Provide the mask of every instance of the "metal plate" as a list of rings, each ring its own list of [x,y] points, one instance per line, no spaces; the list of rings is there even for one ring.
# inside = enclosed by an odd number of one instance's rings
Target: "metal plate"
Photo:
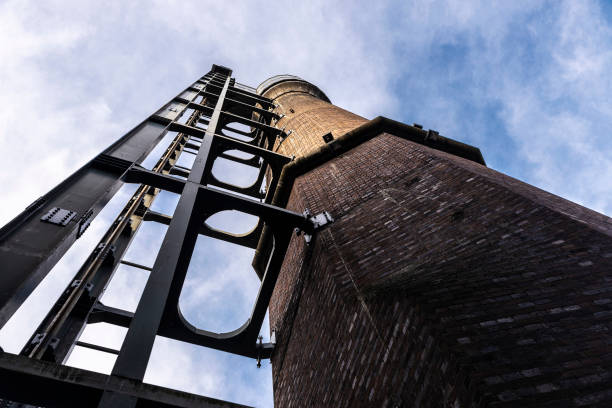
[[[75,216],[76,212],[64,209],[58,207],[54,207],[46,214],[41,218],[41,222],[42,221],[62,226],[66,226]]]

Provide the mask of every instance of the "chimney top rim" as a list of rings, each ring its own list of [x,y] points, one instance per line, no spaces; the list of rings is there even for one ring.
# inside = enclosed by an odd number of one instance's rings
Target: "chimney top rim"
[[[302,82],[307,84],[315,89],[317,93],[319,93],[324,101],[331,103],[331,102],[325,93],[319,88],[315,85],[297,76],[286,74],[282,74],[273,76],[267,79],[257,86],[257,94],[263,96],[266,91],[279,84],[284,82],[293,81]]]

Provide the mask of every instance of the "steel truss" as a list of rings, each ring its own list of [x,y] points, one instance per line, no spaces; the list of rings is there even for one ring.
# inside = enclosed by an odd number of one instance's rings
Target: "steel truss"
[[[20,354],[25,357],[59,365],[65,361],[75,345],[115,354],[117,358],[111,376],[142,382],[156,335],[258,359],[269,358],[275,344],[258,342],[258,336],[290,238],[296,229],[312,234],[317,224],[313,218],[270,205],[282,168],[292,159],[271,151],[275,140],[287,136],[272,124],[278,119],[272,101],[255,93],[253,89],[236,83],[229,68],[213,65],[213,69],[133,130],[28,208],[0,231],[0,261],[7,272],[0,279],[0,325],[4,324],[74,241],[80,237],[98,211],[123,182],[141,184],[40,325]],[[235,331],[219,334],[205,331],[192,326],[181,314],[178,302],[197,237],[203,235],[255,249],[265,230],[272,239],[272,248],[250,319]],[[106,306],[99,300],[120,263],[151,271],[135,313]],[[169,226],[152,269],[121,259],[143,220],[157,222]],[[129,328],[120,351],[77,341],[86,324],[104,322]],[[234,210],[260,217],[257,226],[248,234],[236,235],[210,228],[205,222],[211,215],[226,210]],[[218,157],[260,169],[254,185],[242,188],[219,180],[212,174],[213,163]],[[142,395],[128,390],[90,385],[85,390],[90,390],[100,407],[131,407],[144,405]],[[178,133],[152,170],[143,169],[139,164],[168,131]],[[160,190],[181,195],[172,217],[149,210]],[[178,156],[183,153],[195,154],[194,164],[190,169],[177,165]],[[231,154],[232,149],[249,154],[253,158],[245,159]],[[235,122],[247,126],[251,131],[238,130],[229,125]],[[184,125],[177,120],[189,111],[193,111]],[[230,134],[248,137],[248,141],[240,140]],[[40,404],[39,398],[28,402]]]

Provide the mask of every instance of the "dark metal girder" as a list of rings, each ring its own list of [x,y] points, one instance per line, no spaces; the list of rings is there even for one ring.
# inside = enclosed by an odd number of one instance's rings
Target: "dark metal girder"
[[[200,230],[200,234],[250,248],[255,249],[257,246],[261,229],[259,224],[251,231],[247,233],[238,235],[239,234],[232,234],[217,230],[207,226],[205,221]],[[148,211],[145,215],[144,220],[157,222],[166,225],[170,224],[172,217],[153,211]]]
[[[273,350],[273,344],[266,344],[262,347],[258,347],[256,342],[284,257],[294,227],[285,220],[279,219],[278,224],[274,222],[272,227],[274,239],[274,244],[250,318],[240,327],[233,331],[225,333],[216,333],[200,329],[189,323],[181,313],[178,303],[186,272],[177,273],[172,282],[159,332],[160,335],[191,343],[253,358],[268,358]]]
[[[213,95],[219,96],[219,94],[215,94],[215,93],[210,91],[209,88],[217,89],[220,93],[223,89],[223,86],[218,84],[214,81],[209,81],[206,86],[205,89],[208,93],[209,92],[213,93]]]
[[[140,212],[146,199],[150,205],[158,190],[141,185],[137,190],[100,241],[97,247],[80,268],[71,283],[52,307],[20,354],[59,362],[63,362],[72,349],[74,343],[81,333],[95,302],[101,295],[107,283],[112,277],[117,265],[116,261],[121,258],[140,224]],[[188,138],[186,135],[178,134],[154,167],[154,171],[159,172],[163,170],[171,159],[176,159],[177,152],[181,151]]]
[[[237,118],[237,116],[221,111],[228,89],[230,78],[226,78],[206,131],[202,132],[192,128],[173,125],[174,129],[201,138],[202,143],[188,177],[185,182],[132,166],[127,172],[125,180],[180,191],[181,195],[141,298],[113,370],[114,374],[142,380],[156,334],[165,335],[181,340],[251,357],[262,357],[271,351],[272,346],[258,347],[256,341],[290,237],[296,227],[311,233],[313,224],[303,215],[201,185],[210,173],[218,145],[216,140],[224,141],[216,133],[224,118]],[[192,326],[182,316],[177,304],[198,235],[208,215],[227,209],[233,209],[257,216],[270,227],[275,239],[275,245],[250,320],[240,328],[231,333],[215,333],[204,331]],[[272,157],[269,152],[248,146],[248,149]],[[235,142],[228,138],[226,142],[234,146]],[[261,127],[267,126],[258,122],[250,121]]]
[[[148,384],[125,378],[110,376],[94,372],[6,353],[0,353],[0,395],[13,401],[51,408],[79,408],[96,406],[105,391],[110,391],[122,396],[133,398],[139,408],[168,408],[172,407],[195,408],[215,408],[246,407],[242,405]]]
[[[283,131],[267,124],[277,116],[264,108],[273,106],[270,101],[251,93],[249,89],[235,89],[230,69],[213,65],[213,71],[189,87],[145,121],[143,125],[178,131],[183,151],[187,143],[197,156],[191,170],[176,165],[177,153],[168,156],[170,161],[153,171],[146,170],[129,158],[135,147],[140,148],[141,135],[133,135],[137,143],[125,148],[125,154],[118,155],[108,149],[91,162],[90,169],[109,175],[127,182],[142,183],[148,197],[153,196],[161,189],[181,195],[173,218],[151,211],[138,200],[130,200],[138,206],[132,217],[118,217],[117,221],[128,220],[137,227],[120,230],[133,232],[145,220],[153,220],[170,225],[153,269],[121,260],[132,235],[126,232],[117,243],[118,257],[101,258],[104,264],[77,284],[81,294],[76,305],[69,303],[70,312],[65,316],[56,311],[60,324],[55,332],[61,345],[60,356],[66,356],[66,346],[82,346],[109,353],[119,353],[113,372],[140,385],[155,336],[160,335],[253,358],[269,358],[274,344],[257,344],[257,338],[294,227],[312,233],[313,223],[305,216],[204,185],[217,186],[261,199],[259,190],[265,174],[271,174],[269,193],[273,191],[282,167],[291,159],[262,148]],[[213,333],[194,327],[182,316],[178,302],[197,235],[201,234],[252,248],[256,247],[265,224],[272,233],[274,245],[251,316],[243,326],[229,333]],[[98,299],[119,262],[149,270],[150,276],[136,313],[105,306]],[[78,406],[97,404],[101,407],[182,406],[147,399],[121,387],[111,387],[98,387],[90,404],[85,396],[77,398]],[[85,324],[103,321],[130,328],[120,351],[76,340]],[[219,157],[260,168],[257,180],[252,186],[244,188],[230,185],[215,179],[211,174],[213,160]],[[205,223],[206,218],[215,212],[232,209],[258,216],[260,221],[250,233],[238,235],[216,230]],[[219,133],[226,121],[234,121],[251,126],[254,139],[249,144]],[[202,119],[208,126],[206,131],[174,122],[189,109],[195,109],[187,123],[192,124],[204,114],[211,120]],[[225,153],[233,149],[254,155],[247,160]],[[193,102],[200,96],[210,95],[209,90],[220,91],[204,103]],[[53,399],[46,395],[41,405],[53,406]],[[118,377],[102,375],[101,384]],[[41,211],[42,200],[29,207]],[[178,174],[188,180],[180,180],[165,173]],[[214,109],[207,105],[212,98],[217,102]],[[64,401],[57,406],[71,406]],[[89,208],[85,214],[95,214]],[[81,298],[87,303],[80,307]],[[78,232],[83,227],[79,221]],[[204,406],[200,400],[197,406]]]
[[[261,168],[256,181],[252,185],[244,187],[228,183],[221,181],[215,177],[212,173],[207,175],[205,180],[205,184],[216,187],[233,192],[249,196],[254,198],[263,199],[265,196],[265,194],[261,192],[261,187],[263,180],[264,172]]]
[[[274,106],[271,100],[259,96],[255,94],[249,93],[240,92],[234,88],[229,89],[229,93],[232,99],[251,105],[260,104],[264,109],[268,109]]]
[[[227,125],[226,125],[220,130],[220,134],[221,133],[226,130],[246,137],[255,138],[255,133],[256,133],[258,129],[253,128],[253,129],[249,131],[245,131],[231,127]]]
[[[165,126],[146,120],[103,152],[106,163],[102,163],[99,156],[78,170],[56,187],[35,202],[0,230],[0,263],[2,270],[0,277],[0,326],[1,328],[77,238],[80,218],[89,212],[92,219],[121,186],[120,175],[120,168],[112,164],[114,159],[119,163],[140,163],[165,134]],[[61,227],[56,225],[40,222],[40,217],[54,207],[75,211],[78,215],[67,226]]]
[[[45,276],[80,234],[79,219],[86,214],[91,221],[121,185],[119,178],[123,170],[132,163],[140,163],[163,137],[167,126],[185,109],[185,105],[173,100],[114,143],[93,160],[74,173],[56,187],[32,204],[0,230],[0,264],[3,268],[0,280],[0,328],[4,325],[18,307]],[[55,207],[77,212],[75,219],[63,228],[39,222],[40,215]],[[206,81],[211,77],[210,73],[203,77]],[[183,91],[175,98],[181,98]]]
[[[170,287],[163,317],[160,321],[158,334],[167,337],[250,357],[268,357],[271,349],[258,349],[255,341],[261,325],[289,240],[294,228],[299,228],[311,234],[313,226],[305,216],[280,208],[202,186],[200,186],[194,206],[198,211],[191,214],[190,221],[194,229],[189,235],[183,237],[183,250],[188,250],[188,255],[184,255],[179,267],[174,269],[174,275],[169,281]],[[178,307],[178,301],[195,241],[195,236],[200,233],[204,221],[210,214],[228,209],[233,209],[258,216],[275,231],[275,246],[251,317],[247,323],[235,331],[227,333],[214,333],[199,329],[188,323],[182,316]],[[173,223],[165,217],[153,215],[158,221]],[[167,234],[166,239],[171,240],[176,238]],[[185,189],[191,188],[191,183],[186,183]],[[185,242],[189,242],[190,248],[185,248]],[[166,268],[166,280],[170,269]]]
[[[213,110],[214,109],[209,106],[204,105],[194,102],[189,102],[187,106],[188,109],[193,109],[199,111],[208,116],[212,115]]]
[[[142,166],[137,165],[129,168],[123,176],[122,178],[125,183],[135,183],[144,184],[158,188],[178,194],[181,194],[185,185],[185,181],[168,175],[162,174],[143,168]]]
[[[269,119],[277,116],[272,112],[261,109],[236,101],[232,101],[234,106],[238,106],[244,109],[246,107],[247,112],[242,112],[238,113],[227,110],[222,111],[222,118],[235,119],[229,121],[225,124],[233,122],[239,122],[257,129],[261,129],[276,134],[282,133],[282,130],[279,129],[254,120],[243,115],[245,113],[251,113],[256,112],[264,116]],[[211,115],[213,110],[211,107],[193,102],[188,102],[187,107],[201,112],[206,115]],[[251,136],[252,132],[248,134],[237,129],[226,128],[232,131],[247,136]],[[225,98],[225,107],[229,107]]]
[[[224,83],[223,81],[218,80],[213,77],[212,79],[211,77],[210,83],[214,83],[214,84],[219,86],[222,87],[223,87]]]
[[[215,94],[211,92],[206,90],[203,90],[199,93],[203,96],[206,97],[215,98],[215,100],[212,102],[216,102],[216,100],[219,96],[218,94]]]
[[[191,142],[187,142],[184,148],[186,149],[188,148],[196,151],[199,150],[200,147],[201,146]]]
[[[211,214],[225,210],[236,210],[266,218],[275,219],[282,223],[288,223],[302,230],[307,233],[312,233],[314,229],[312,224],[305,215],[293,212],[283,208],[274,206],[254,200],[245,198],[231,193],[222,191],[201,185],[197,185],[197,187],[206,201],[206,208],[201,211],[201,214]],[[138,183],[145,184],[170,191],[180,193],[189,183],[186,181],[150,171],[139,166],[133,166],[126,173],[125,177],[126,182]]]
[[[192,102],[188,99],[186,99],[182,97],[179,95],[173,99],[173,102],[177,102],[181,104],[186,106],[190,104]]]
[[[212,115],[200,149],[196,157],[188,179],[180,190],[180,197],[171,222],[167,230],[152,271],[147,282],[112,372],[117,375],[139,380],[143,378],[156,335],[157,335],[168,296],[168,292],[175,275],[186,273],[199,229],[197,212],[204,209],[196,206],[198,188],[208,167],[208,156],[221,111],[221,106],[229,85],[229,77],[226,77],[224,86],[220,93],[219,100]],[[142,172],[134,172],[134,174],[147,175]],[[152,176],[153,180],[159,180],[159,177]],[[107,403],[100,406],[112,406]]]
[[[120,352],[117,350],[113,349],[95,344],[80,341],[77,341],[74,346],[78,346],[107,353],[112,354],[117,354]]]
[[[169,226],[153,269],[120,259],[131,238],[129,234],[117,241],[118,257],[112,257],[78,284],[80,297],[88,303],[81,308],[70,302],[71,311],[65,316],[55,310],[60,323],[53,333],[61,337],[59,357],[66,355],[66,347],[75,345],[118,354],[113,373],[139,382],[144,374],[155,336],[159,335],[253,358],[269,358],[274,344],[258,344],[257,339],[288,244],[295,227],[311,234],[315,226],[306,216],[214,188],[219,187],[257,198],[264,198],[260,191],[265,175],[272,176],[268,184],[268,195],[273,193],[282,169],[291,159],[268,150],[273,139],[283,131],[268,124],[275,114],[265,109],[273,106],[271,101],[254,94],[247,88],[235,88],[230,69],[213,66],[213,71],[189,87],[149,118],[146,125],[179,132],[181,151],[188,146],[196,156],[192,169],[176,166],[177,153],[168,156],[168,161],[153,171],[142,168],[127,157],[104,152],[91,162],[91,169],[127,182],[142,183],[148,197],[153,196],[161,189],[180,194],[180,199],[172,218],[149,210],[141,201],[132,199],[137,208],[129,219],[137,227],[125,229],[134,232],[144,219],[161,222]],[[245,324],[230,333],[214,333],[200,329],[190,324],[181,313],[178,302],[197,236],[204,235],[252,248],[257,245],[265,224],[270,233],[273,247],[251,315]],[[102,291],[119,262],[149,270],[150,275],[136,313],[105,306],[98,301]],[[104,322],[130,328],[120,351],[77,341],[81,328],[87,323]],[[214,178],[211,171],[216,157],[259,168],[257,181],[250,187],[234,186]],[[238,235],[217,230],[204,223],[209,216],[222,210],[235,210],[258,216],[259,221],[255,229],[246,234]],[[149,403],[139,396],[111,387],[97,391],[95,405],[107,408],[145,406]],[[231,121],[251,126],[251,133],[233,129],[237,133],[254,137],[250,143],[218,133]],[[194,109],[186,126],[175,122],[189,109]],[[232,149],[254,155],[245,159],[229,154]],[[208,124],[205,131],[192,126],[198,122]],[[194,102],[200,95],[207,99],[201,103]],[[43,405],[53,406],[47,397]],[[187,179],[182,180],[169,174],[176,174]],[[216,101],[214,109],[207,104]]]
[[[188,178],[189,174],[189,170],[187,169],[182,168],[178,166],[172,166],[174,167],[170,168],[169,173],[170,175],[174,175],[186,178]]]
[[[258,99],[258,100],[270,103],[274,102],[272,100],[255,92],[255,93],[244,89],[240,87],[237,87],[232,84],[229,89],[230,93],[233,92],[237,92],[243,95],[246,95],[251,96]]]
[[[274,106],[273,102],[269,99],[259,95],[244,91],[234,87],[231,87],[228,92],[231,98],[236,100],[240,100],[242,99],[252,101],[252,102],[261,104],[265,108],[270,108]]]
[[[215,147],[221,150],[226,151],[236,149],[262,158],[272,165],[276,165],[281,167],[291,161],[291,158],[275,152],[247,143],[233,139],[229,137],[217,135],[215,142]]]
[[[218,190],[204,186],[199,186],[203,198],[207,203],[206,212],[216,212],[224,210],[235,210],[258,216],[266,221],[266,223],[272,226],[277,224],[280,229],[289,225],[291,229],[298,228],[307,233],[314,233],[314,227],[310,220],[304,214],[300,214],[286,209],[239,196],[231,193]]]
[[[247,142],[237,140],[229,136],[223,135],[216,133],[215,135],[214,146],[220,146],[225,147],[224,151],[235,149],[238,150],[261,157],[271,164],[277,164],[281,166],[281,167],[291,161],[291,158],[275,152],[260,147]],[[202,139],[206,133],[206,131],[190,126],[178,123],[170,125],[169,130],[179,132]]]
[[[247,118],[228,112],[223,112],[223,124],[224,126],[232,122],[237,122],[255,128],[264,130],[271,134],[275,136],[281,135],[283,132],[282,130],[272,126]]]
[[[245,102],[244,100],[240,100],[231,98],[225,98],[226,105],[234,105],[239,106],[244,109],[250,114],[254,112],[259,113],[265,115],[267,119],[279,116],[272,111],[268,109],[272,106],[271,102],[262,101],[254,98],[254,95],[250,95],[251,103]],[[205,90],[203,90],[199,93],[203,96],[213,98],[215,102],[218,97],[218,95]],[[258,104],[263,105],[261,104],[268,105],[268,108],[263,108],[256,106]],[[239,94],[238,97],[243,96],[243,94]]]
[[[128,261],[124,260],[126,259],[121,259],[123,260],[120,260],[120,264],[123,264],[134,267],[144,270],[151,271],[152,269],[153,268],[144,265]],[[145,220],[144,218],[143,221]]]
[[[133,313],[120,309],[107,306],[99,302],[97,302],[88,318],[87,323],[93,324],[96,323],[105,322],[124,327],[128,327],[134,315]]]
[[[157,123],[161,125],[166,126],[174,122],[171,119],[161,116],[157,114],[152,114],[149,118],[148,120],[152,122]]]
[[[257,156],[255,156],[249,159],[245,159],[234,156],[230,154],[223,153],[219,153],[221,154],[218,154],[218,158],[222,158],[231,161],[248,166],[256,168],[260,168],[261,166],[259,159]]]
[[[243,111],[239,113],[237,112],[231,112],[234,113],[239,114],[242,116],[251,115],[249,114],[255,113],[259,114],[263,116],[269,120],[280,116],[272,111],[262,108],[243,102],[229,98],[225,98],[226,105],[223,110],[230,111],[233,106]]]

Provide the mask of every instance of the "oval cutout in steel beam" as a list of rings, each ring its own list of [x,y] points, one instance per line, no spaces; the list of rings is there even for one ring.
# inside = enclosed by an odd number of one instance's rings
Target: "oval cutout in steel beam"
[[[217,158],[213,164],[212,174],[218,181],[241,188],[247,188],[252,186],[257,180],[260,171],[257,168],[234,162],[230,160],[222,158]]]
[[[205,220],[205,224],[210,228],[221,232],[238,236],[246,235],[253,231],[256,228],[259,221],[259,217],[249,214],[234,210],[226,210],[215,213]]]

